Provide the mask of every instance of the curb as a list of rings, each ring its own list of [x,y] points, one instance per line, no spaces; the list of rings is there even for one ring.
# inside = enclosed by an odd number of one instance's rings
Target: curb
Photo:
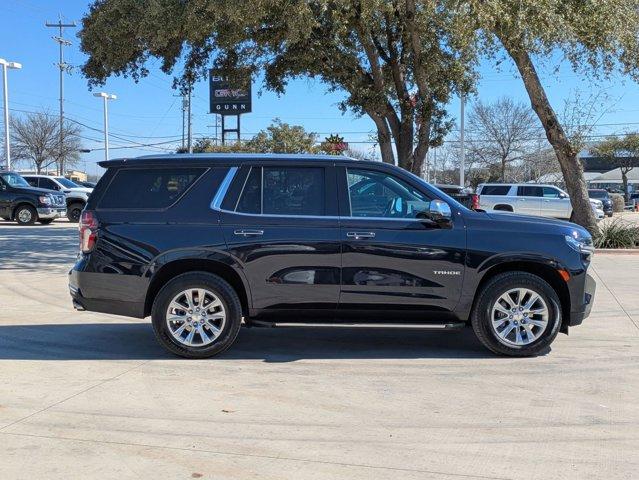
[[[595,249],[595,254],[600,255],[598,254],[603,254],[626,255],[639,255],[639,248],[630,248],[628,249]]]

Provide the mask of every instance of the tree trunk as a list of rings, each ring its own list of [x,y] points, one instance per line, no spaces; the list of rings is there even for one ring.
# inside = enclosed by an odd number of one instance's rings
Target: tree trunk
[[[506,163],[505,159],[502,159],[501,164],[501,181],[504,182],[505,182],[505,175]]]
[[[371,111],[367,111],[367,113],[374,122],[377,129],[377,136],[383,162],[395,165],[395,157],[392,146],[392,141],[390,129],[386,120],[383,116],[377,114]]]
[[[628,184],[627,172],[623,169],[621,169],[622,181],[623,186],[624,198],[625,203],[629,203]]]
[[[528,52],[511,43],[496,32],[502,44],[515,63],[521,76],[533,108],[540,120],[545,131],[548,140],[554,150],[561,168],[564,180],[573,208],[573,221],[584,227],[593,235],[598,232],[597,223],[589,199],[586,184],[583,173],[583,166],[577,157],[577,153],[565,133],[550,103]]]

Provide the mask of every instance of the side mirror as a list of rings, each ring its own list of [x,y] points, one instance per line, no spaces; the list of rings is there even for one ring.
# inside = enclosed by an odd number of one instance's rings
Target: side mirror
[[[559,193],[559,198],[564,199],[568,198],[568,195],[562,192],[563,193]]]
[[[430,216],[432,220],[441,226],[449,226],[452,218],[452,212],[450,206],[445,202],[441,200],[435,199],[430,202],[429,211]]]

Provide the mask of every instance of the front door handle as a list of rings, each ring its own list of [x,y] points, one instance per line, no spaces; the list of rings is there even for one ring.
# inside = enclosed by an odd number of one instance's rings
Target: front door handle
[[[234,231],[234,235],[242,236],[246,237],[251,236],[260,236],[264,234],[264,230],[248,229],[242,229],[240,230],[236,230]]]
[[[372,238],[376,237],[374,232],[347,232],[347,237],[356,239],[363,239]]]

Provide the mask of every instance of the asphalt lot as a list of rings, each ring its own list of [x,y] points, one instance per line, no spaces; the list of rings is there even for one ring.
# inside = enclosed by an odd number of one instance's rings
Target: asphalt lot
[[[592,316],[581,327],[572,329],[570,336],[560,335],[548,355],[531,359],[496,358],[481,348],[470,332],[440,333],[389,330],[305,328],[243,330],[234,348],[214,360],[188,361],[172,357],[156,344],[149,322],[72,310],[65,274],[74,260],[77,244],[77,227],[60,221],[51,226],[20,227],[0,221],[0,441],[0,479],[138,478],[277,479],[636,479],[639,466],[639,255],[597,255],[593,269],[599,286]]]

